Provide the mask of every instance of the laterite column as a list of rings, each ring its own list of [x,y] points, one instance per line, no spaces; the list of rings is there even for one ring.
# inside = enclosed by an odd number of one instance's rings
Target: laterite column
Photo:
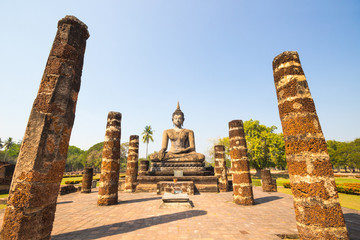
[[[82,178],[82,182],[81,193],[91,193],[92,182],[93,176],[93,168],[85,168],[83,174]]]
[[[271,173],[269,169],[262,169],[261,172],[261,183],[263,191],[264,192],[277,192],[277,190],[276,179],[272,179]]]
[[[139,172],[139,176],[142,176],[147,175],[149,168],[149,161],[147,160],[142,160],[141,162],[140,160]]]
[[[131,135],[130,138],[128,153],[127,166],[125,181],[125,192],[134,192],[136,188],[137,177],[138,171],[138,160],[139,140],[139,136],[135,135]]]
[[[216,145],[214,146],[215,158],[215,168],[214,170],[216,178],[217,176],[218,182],[218,186],[219,192],[226,192],[228,189],[228,184],[227,173],[225,155],[225,149],[224,145]]]
[[[278,101],[279,111],[285,142],[286,159],[290,177],[291,188],[293,194],[296,218],[300,239],[348,239],[348,236],[341,207],[339,203],[332,167],[327,150],[327,148],[315,107],[297,52],[292,51],[283,53],[274,58],[273,65],[273,72]]]
[[[234,198],[234,203],[242,205],[253,205],[254,201],[252,187],[252,183],[250,174],[249,161],[247,155],[247,149],[244,130],[242,120],[234,120],[229,123],[229,133],[230,149],[230,153],[232,169],[232,175]]]
[[[101,206],[106,205],[112,205],[117,204],[118,200],[118,184],[119,180],[120,160],[120,153],[121,149],[120,145],[121,133],[121,121],[122,115],[118,112],[109,112],[107,122],[102,158],[101,171],[99,187],[98,198],[97,204]]]
[[[32,108],[21,147],[9,194],[7,207],[5,213],[0,239],[50,239],[55,214],[57,198],[66,162],[69,142],[75,116],[77,98],[80,87],[81,78],[86,42],[89,36],[87,26],[75,17],[67,16],[58,22],[58,30],[55,37],[35,101]]]

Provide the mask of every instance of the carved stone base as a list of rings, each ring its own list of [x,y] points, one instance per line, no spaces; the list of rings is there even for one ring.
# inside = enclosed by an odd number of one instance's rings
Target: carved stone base
[[[176,177],[176,178],[179,182],[186,181],[192,181],[194,184],[194,190],[195,194],[199,192],[218,192],[217,179],[217,177],[213,176],[185,176],[181,177]],[[136,192],[157,192],[157,183],[161,181],[173,181],[174,177],[175,176],[139,176],[138,179],[138,184],[136,188]]]
[[[151,166],[150,170],[147,175],[158,176],[174,176],[174,170],[182,170],[184,176],[200,176],[209,175],[211,174],[207,172],[205,168],[205,163],[203,162],[198,162],[192,161],[194,162],[153,162]]]

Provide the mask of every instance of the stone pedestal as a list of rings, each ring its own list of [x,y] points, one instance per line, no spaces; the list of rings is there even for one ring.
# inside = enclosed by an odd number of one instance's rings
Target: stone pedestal
[[[109,112],[107,122],[102,159],[100,180],[99,187],[98,199],[97,204],[101,206],[104,205],[112,205],[117,204],[118,200],[118,184],[119,180],[120,160],[120,153],[121,149],[120,145],[121,133],[121,121],[122,115],[118,112]]]
[[[67,16],[58,22],[58,29],[46,66],[35,101],[32,108],[26,129],[10,189],[8,204],[6,209],[0,238],[4,240],[11,239],[50,239],[55,213],[57,198],[65,166],[69,141],[75,116],[77,98],[80,87],[81,78],[86,42],[89,36],[86,25],[73,16]]]
[[[130,138],[129,146],[127,163],[127,167],[125,181],[125,192],[134,192],[136,188],[137,183],[138,167],[138,158],[139,140],[139,136],[135,135],[131,135]]]
[[[175,193],[176,190],[180,190],[182,193],[186,193],[190,195],[194,195],[194,182],[192,181],[177,181],[176,183],[173,181],[161,181],[157,183],[157,194],[161,195],[162,194],[165,192],[171,193]]]
[[[85,168],[83,173],[82,184],[82,188],[81,193],[91,193],[92,184],[93,174],[93,168]]]
[[[277,192],[277,190],[276,179],[272,179],[271,175],[270,170],[266,169],[262,169],[261,172],[261,183],[263,191],[264,192]]]
[[[296,218],[300,239],[348,239],[347,232],[341,207],[339,203],[333,171],[327,150],[326,142],[324,138],[314,104],[297,52],[285,52],[274,58],[273,65],[273,71],[280,116],[285,142],[286,159],[291,183],[291,188],[293,195]]]
[[[218,186],[219,192],[224,192],[228,191],[228,183],[227,172],[225,154],[225,149],[224,145],[216,145],[215,147],[214,145],[215,159],[215,175],[218,179]]]
[[[232,173],[233,179],[232,178],[234,197],[234,203],[242,205],[253,205],[254,201],[252,187],[252,183],[250,174],[249,161],[247,157],[247,150],[244,130],[242,120],[234,120],[229,123],[229,133],[230,149],[230,153],[232,169]]]

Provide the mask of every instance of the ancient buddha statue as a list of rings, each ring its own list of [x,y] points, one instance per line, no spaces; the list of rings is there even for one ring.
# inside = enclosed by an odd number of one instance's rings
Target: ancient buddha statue
[[[172,115],[172,121],[174,125],[174,129],[168,129],[163,132],[162,143],[161,150],[157,153],[150,155],[150,159],[152,162],[152,172],[166,172],[169,174],[173,174],[173,170],[179,169],[180,170],[184,170],[184,172],[189,172],[204,171],[204,163],[205,157],[203,154],[195,152],[195,143],[194,132],[191,130],[182,128],[183,123],[185,119],[184,114],[180,109],[179,102],[175,111]],[[170,149],[167,152],[168,144],[169,139],[171,143]]]

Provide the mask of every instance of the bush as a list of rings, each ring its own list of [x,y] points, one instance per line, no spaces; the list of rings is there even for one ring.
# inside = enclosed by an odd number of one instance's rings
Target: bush
[[[63,178],[78,177],[82,177],[82,175],[80,174],[77,175],[63,175]]]
[[[340,193],[351,194],[360,195],[360,183],[343,183],[341,184],[337,184],[337,191]]]
[[[290,183],[291,182],[284,182],[283,184],[284,188],[291,188]]]
[[[65,184],[77,184],[82,182],[82,180],[73,180],[69,181],[65,181]]]

